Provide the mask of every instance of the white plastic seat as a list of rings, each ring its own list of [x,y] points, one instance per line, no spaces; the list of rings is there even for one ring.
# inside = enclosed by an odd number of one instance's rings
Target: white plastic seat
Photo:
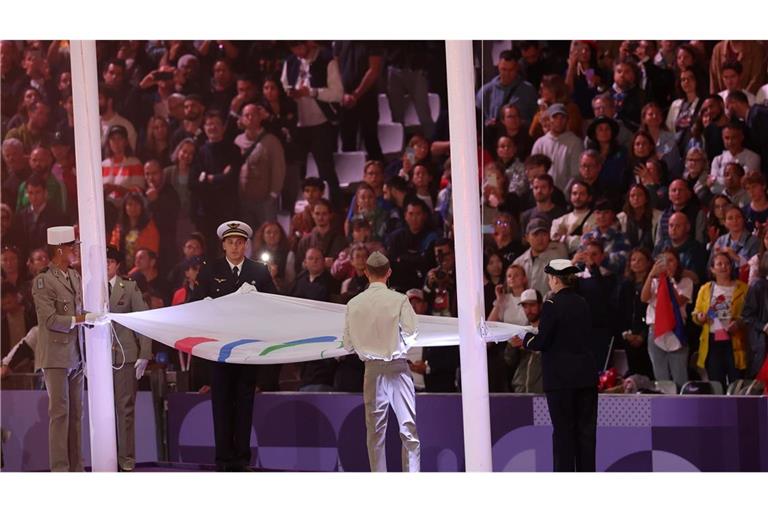
[[[403,149],[404,129],[402,123],[378,123],[378,133],[379,141],[383,154],[392,154],[401,153]]]
[[[364,151],[355,151],[353,152],[342,152],[334,154],[335,171],[341,186],[345,187],[352,183],[362,181],[363,175],[363,169],[366,160]]]
[[[664,394],[675,395],[677,394],[677,388],[674,382],[669,380],[659,380],[654,382],[655,389],[660,392]]]

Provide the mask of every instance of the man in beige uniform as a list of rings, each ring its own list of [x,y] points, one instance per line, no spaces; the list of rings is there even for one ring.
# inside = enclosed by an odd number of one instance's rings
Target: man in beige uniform
[[[363,391],[367,433],[367,445],[371,470],[375,472],[387,472],[385,442],[389,405],[393,409],[397,418],[402,446],[402,471],[415,472],[420,471],[420,447],[415,420],[415,391],[406,356],[408,346],[413,344],[417,335],[417,317],[407,297],[386,287],[386,283],[391,274],[389,260],[376,250],[367,260],[365,273],[370,283],[369,287],[350,301],[347,306],[343,344],[348,351],[354,351],[365,364],[364,387]]]
[[[135,467],[135,405],[137,389],[137,382],[143,375],[152,356],[151,340],[117,323],[113,323],[114,331],[112,346],[113,382],[114,387],[117,430],[118,466],[121,471],[132,471]],[[109,311],[113,313],[125,313],[148,310],[148,307],[136,282],[117,275],[124,257],[116,247],[110,245],[107,249],[107,269],[109,300]]]
[[[49,398],[49,462],[51,471],[83,471],[81,439],[82,398],[84,385],[83,336],[81,325],[101,322],[100,315],[83,312],[80,274],[69,266],[76,242],[73,227],[68,226],[48,227],[47,236],[50,264],[35,277],[32,289],[38,320],[38,341],[35,353],[35,369],[42,369]]]

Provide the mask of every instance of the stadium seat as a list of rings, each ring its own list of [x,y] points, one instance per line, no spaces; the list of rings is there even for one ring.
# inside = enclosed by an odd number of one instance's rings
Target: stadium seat
[[[664,394],[675,395],[677,394],[677,387],[673,381],[665,380],[657,380],[659,381],[654,381],[654,385],[656,390]]]
[[[403,149],[404,129],[402,124],[398,123],[380,123],[378,125],[378,136],[382,151],[385,155],[392,154],[399,154]]]
[[[748,379],[739,379],[729,384],[726,394],[729,395],[762,395],[765,387],[763,383],[760,381]]]
[[[352,152],[342,152],[334,154],[334,159],[335,169],[339,182],[342,187],[347,187],[349,184],[362,181],[363,175],[363,169],[365,164],[366,158],[365,152],[361,151],[356,151]]]
[[[680,391],[680,395],[723,395],[723,388],[721,383],[717,381],[687,381],[682,387]]]

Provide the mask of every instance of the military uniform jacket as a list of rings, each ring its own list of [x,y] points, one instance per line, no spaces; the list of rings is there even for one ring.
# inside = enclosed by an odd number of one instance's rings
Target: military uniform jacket
[[[83,313],[81,280],[79,273],[71,268],[65,273],[51,264],[35,277],[32,287],[32,293],[38,319],[38,344],[35,353],[35,369],[44,368],[76,368],[81,360],[83,338],[81,326],[73,326],[73,317]]]
[[[233,273],[226,258],[220,258],[211,263],[204,264],[199,275],[199,286],[193,291],[193,300],[199,300],[206,297],[217,298],[237,291],[244,283],[248,283],[256,287],[258,291],[277,294],[277,290],[270,274],[266,266],[246,258],[243,263],[241,271],[236,282]]]
[[[539,332],[535,335],[527,335],[524,345],[526,349],[542,352],[543,388],[545,392],[563,389],[577,389],[597,386],[597,365],[590,350],[592,331],[590,308],[586,301],[568,286],[544,301],[539,324]]]
[[[124,364],[133,363],[138,359],[152,360],[152,354],[151,339],[135,332],[113,321],[114,334],[112,336],[112,355],[113,365],[118,366]],[[147,310],[148,307],[138,286],[135,281],[117,276],[109,298],[109,311],[113,313],[127,313]]]

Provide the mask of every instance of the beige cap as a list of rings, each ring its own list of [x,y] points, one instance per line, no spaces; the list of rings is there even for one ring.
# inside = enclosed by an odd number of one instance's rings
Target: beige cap
[[[241,221],[233,220],[222,223],[217,230],[217,236],[222,240],[230,236],[238,236],[249,239],[253,236],[252,228],[246,223]]]
[[[48,245],[61,245],[65,244],[78,243],[75,238],[74,226],[55,226],[47,229],[47,241]]]
[[[382,267],[388,264],[390,260],[379,251],[374,251],[368,258],[366,262],[368,266],[376,268],[378,267]]]

